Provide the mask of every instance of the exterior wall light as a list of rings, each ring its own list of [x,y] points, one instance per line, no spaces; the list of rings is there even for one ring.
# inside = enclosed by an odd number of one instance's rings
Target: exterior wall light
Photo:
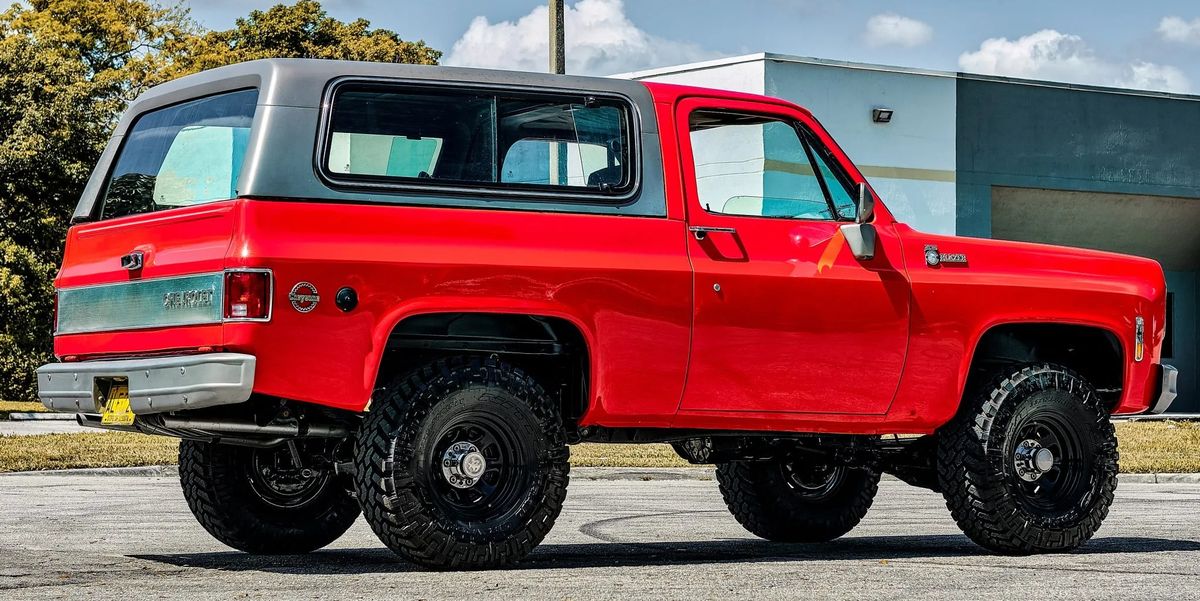
[[[894,113],[893,109],[882,107],[872,109],[872,122],[885,124],[890,122]]]

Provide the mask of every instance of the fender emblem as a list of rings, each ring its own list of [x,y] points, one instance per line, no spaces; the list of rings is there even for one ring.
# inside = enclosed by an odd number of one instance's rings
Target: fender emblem
[[[942,264],[967,264],[967,255],[962,253],[941,253],[936,245],[926,245],[924,250],[927,266],[931,267],[935,267]]]
[[[320,299],[319,293],[312,283],[306,281],[302,281],[295,284],[289,292],[288,297],[290,303],[295,310],[301,313],[308,313],[315,309]]]

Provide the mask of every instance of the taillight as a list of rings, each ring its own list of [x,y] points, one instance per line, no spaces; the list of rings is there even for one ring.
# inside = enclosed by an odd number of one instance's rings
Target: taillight
[[[269,271],[257,271],[228,271],[225,275],[224,316],[225,320],[264,320],[270,318],[271,294],[271,275]]]

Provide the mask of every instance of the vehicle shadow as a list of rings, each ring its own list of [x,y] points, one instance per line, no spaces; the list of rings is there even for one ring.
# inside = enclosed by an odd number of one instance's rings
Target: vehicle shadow
[[[974,545],[961,535],[935,535],[918,537],[900,536],[853,537],[822,544],[786,544],[747,539],[668,542],[599,542],[541,545],[527,558],[509,570],[521,570],[658,566],[760,562],[932,559],[988,556],[987,552]],[[329,549],[305,555],[256,556],[233,552],[134,555],[130,557],[183,567],[235,571],[258,571],[287,574],[365,574],[422,570],[382,548]],[[1139,537],[1106,537],[1094,540],[1069,555],[1200,551],[1200,541]]]

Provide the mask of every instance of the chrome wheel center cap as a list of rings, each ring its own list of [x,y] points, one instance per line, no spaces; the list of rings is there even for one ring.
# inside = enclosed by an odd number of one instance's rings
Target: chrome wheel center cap
[[[459,441],[450,446],[443,455],[442,464],[442,473],[448,483],[455,487],[463,489],[473,487],[487,470],[487,460],[475,445],[466,441]]]
[[[1055,457],[1051,450],[1043,447],[1035,440],[1025,440],[1018,445],[1014,454],[1014,464],[1018,477],[1027,482],[1035,481],[1054,467]]]

